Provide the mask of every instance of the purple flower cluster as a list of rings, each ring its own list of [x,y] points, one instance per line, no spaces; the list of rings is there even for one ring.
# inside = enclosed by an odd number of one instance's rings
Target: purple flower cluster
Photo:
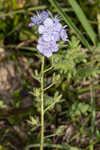
[[[31,17],[32,23],[29,24],[30,28],[31,27],[35,25],[38,25],[38,31],[41,36],[38,41],[37,49],[45,56],[48,57],[52,56],[52,55],[53,52],[57,52],[59,48],[57,43],[59,40],[68,41],[68,37],[65,29],[66,26],[62,26],[61,22],[60,24],[60,19],[56,18],[58,17],[53,17],[49,11],[42,11],[41,13],[37,12],[37,15],[33,17]]]

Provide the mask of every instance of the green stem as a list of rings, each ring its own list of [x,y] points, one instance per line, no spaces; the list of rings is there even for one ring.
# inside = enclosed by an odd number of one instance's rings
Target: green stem
[[[44,89],[44,91],[45,91],[52,87],[55,83],[51,83],[49,86]]]
[[[91,88],[91,106],[92,110],[91,115],[91,129],[90,142],[90,148],[88,149],[93,150],[94,148],[94,144],[92,143],[94,143],[93,139],[95,128],[95,119],[96,115],[95,108],[95,104],[93,91],[93,87],[91,85],[90,90]]]
[[[44,144],[44,89],[43,91],[44,85],[44,56],[42,56],[42,60],[41,71],[41,139],[40,146],[40,150],[43,150]]]

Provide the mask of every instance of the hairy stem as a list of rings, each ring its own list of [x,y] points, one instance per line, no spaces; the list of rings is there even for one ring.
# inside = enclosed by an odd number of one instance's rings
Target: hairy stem
[[[43,150],[44,144],[44,88],[43,90],[44,86],[44,56],[42,56],[42,60],[41,71],[41,139],[40,146],[40,150]]]

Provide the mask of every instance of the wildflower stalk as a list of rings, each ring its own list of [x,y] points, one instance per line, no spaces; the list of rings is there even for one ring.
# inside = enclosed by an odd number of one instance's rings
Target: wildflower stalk
[[[40,146],[40,150],[43,150],[44,144],[44,88],[43,90],[44,86],[44,56],[42,56],[42,60],[41,71],[41,139]]]

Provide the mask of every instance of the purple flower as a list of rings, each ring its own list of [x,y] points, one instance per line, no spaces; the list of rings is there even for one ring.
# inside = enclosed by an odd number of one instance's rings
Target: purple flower
[[[38,25],[42,23],[48,18],[49,12],[45,11],[40,12],[42,13],[37,12],[37,13],[38,14],[33,17],[31,17],[32,23],[29,24],[30,28],[31,27],[35,25]]]
[[[43,25],[40,25],[38,29],[39,33],[43,35],[43,39],[46,41],[59,41],[60,39],[60,32],[62,28],[61,22],[60,24],[59,22],[56,18],[56,20],[53,20],[53,18],[48,18],[44,21]]]
[[[60,33],[60,36],[63,41],[68,41],[68,37],[65,29],[63,27]]]
[[[38,27],[38,31],[41,36],[38,41],[37,49],[38,49],[40,53],[47,57],[48,57],[52,56],[53,52],[57,52],[59,48],[57,42],[61,40],[66,41],[68,41],[68,37],[65,29],[65,26],[62,26],[61,22],[60,24],[61,19],[57,16],[53,17],[50,11],[42,11],[41,13],[37,12],[37,13],[38,14],[33,17],[31,17],[32,22],[28,25],[31,27],[35,25],[39,25]]]
[[[41,53],[45,56],[48,57],[52,56],[53,51],[54,52],[57,52],[59,48],[58,47],[58,46],[55,41],[49,41],[49,42],[44,40],[43,37],[40,37],[38,41],[37,49],[41,52],[39,53]]]
[[[61,20],[57,14],[54,18],[53,16],[52,18],[55,23],[59,23]]]

